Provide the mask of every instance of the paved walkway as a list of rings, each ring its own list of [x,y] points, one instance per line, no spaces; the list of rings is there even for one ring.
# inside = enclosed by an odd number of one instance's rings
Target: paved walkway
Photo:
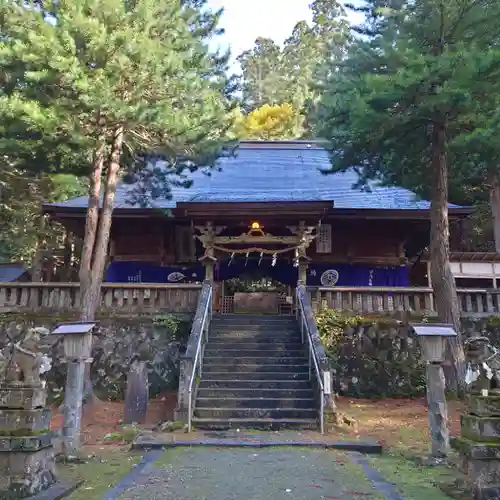
[[[105,496],[104,500],[290,500],[367,500],[401,500],[398,494],[375,471],[367,469],[360,455],[328,450],[305,448],[267,448],[263,449],[219,448],[193,448],[170,449],[163,453],[159,449],[149,452],[140,466]]]

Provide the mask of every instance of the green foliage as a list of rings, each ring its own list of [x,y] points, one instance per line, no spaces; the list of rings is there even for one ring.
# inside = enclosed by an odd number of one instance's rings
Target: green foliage
[[[175,315],[169,314],[165,314],[161,315],[153,316],[153,325],[165,327],[169,335],[175,336],[178,333],[181,322]]]
[[[347,327],[357,325],[363,321],[363,317],[350,315],[343,312],[332,309],[322,309],[317,313],[315,317],[317,328],[323,343],[327,349],[329,356],[334,356],[338,353],[339,345]]]
[[[285,42],[282,49],[272,39],[258,38],[253,48],[244,52],[238,57],[242,70],[243,105],[248,112],[266,105],[272,106],[288,103],[302,116],[309,101],[314,101],[317,96],[316,82],[324,72],[324,62],[340,57],[344,54],[350,35],[345,10],[337,0],[315,0],[311,5],[313,20],[310,26],[306,21],[301,21],[295,26],[291,35]],[[309,136],[309,125],[305,123],[304,135]]]
[[[317,327],[328,356],[332,363],[336,388],[341,394],[356,397],[376,398],[385,397],[408,397],[421,396],[425,391],[425,364],[421,358],[418,344],[407,336],[407,326],[392,318],[376,318],[364,317],[324,308],[316,314]]]
[[[475,124],[469,117],[481,104],[491,110],[490,94],[497,94],[499,52],[497,43],[500,32],[500,4],[486,0],[458,0],[442,3],[426,0],[394,2],[390,11],[380,11],[380,0],[365,1],[369,16],[363,30],[371,36],[356,39],[343,62],[332,65],[314,121],[316,134],[331,140],[333,169],[341,171],[359,164],[360,182],[364,183],[369,179],[381,180],[388,184],[406,187],[429,199],[432,186],[430,164],[434,145],[431,133],[437,122],[446,122],[446,150],[456,182],[451,183],[451,196],[460,202],[464,199],[462,166],[471,162],[472,156],[464,157],[453,146],[453,139],[475,132]]]
[[[2,37],[0,41],[0,155],[5,163],[23,173],[67,173],[88,178],[86,184],[92,188],[91,207],[103,192],[103,210],[99,213],[88,208],[96,223],[88,225],[80,269],[85,317],[94,316],[97,305],[95,301],[102,278],[117,184],[122,178],[135,184],[128,190],[130,202],[146,205],[156,197],[169,197],[172,184],[190,186],[187,174],[200,166],[209,168],[229,146],[227,132],[231,124],[229,94],[233,87],[226,73],[227,55],[209,52],[208,43],[219,32],[217,25],[220,14],[206,8],[206,1],[139,0],[131,2],[113,0],[41,1],[38,8],[32,9],[23,0],[1,1]]]
[[[24,261],[30,263],[34,256],[39,244],[43,242],[44,249],[52,254],[63,246],[65,233],[62,227],[58,224],[47,225],[42,223],[42,202],[52,202],[61,201],[69,198],[84,195],[85,189],[82,180],[72,175],[65,174],[43,175],[37,175],[20,168],[12,167],[0,168],[0,261]]]

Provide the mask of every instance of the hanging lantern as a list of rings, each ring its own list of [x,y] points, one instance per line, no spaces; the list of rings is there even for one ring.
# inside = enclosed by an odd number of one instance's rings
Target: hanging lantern
[[[249,252],[246,253],[245,267],[246,267],[248,262],[249,256]]]
[[[259,267],[262,261],[263,257],[263,255],[264,255],[262,251],[260,254],[259,262],[258,260],[258,265]]]

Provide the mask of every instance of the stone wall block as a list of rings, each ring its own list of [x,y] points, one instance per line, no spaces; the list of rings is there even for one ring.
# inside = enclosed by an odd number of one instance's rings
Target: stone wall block
[[[482,417],[500,417],[500,395],[494,395],[482,396],[477,394],[470,395],[468,404],[469,408],[469,412],[475,415]]]
[[[49,431],[50,427],[51,410],[48,408],[43,408],[31,410],[9,409],[0,409],[0,436],[5,435],[29,435],[33,433],[37,433]]]
[[[496,460],[488,460],[472,459],[469,457],[465,457],[461,456],[458,462],[458,467],[461,472],[469,477],[474,478],[474,482],[478,488],[483,488],[489,485],[500,485],[500,462]]]
[[[52,448],[47,448],[38,451],[29,453],[23,452],[0,453],[0,495],[4,495],[3,499],[8,495],[17,498],[25,498],[36,494],[44,490],[56,481],[55,461]]]
[[[461,436],[472,441],[483,442],[500,442],[500,417],[481,417],[474,415],[469,414],[461,416]]]
[[[450,440],[451,442],[452,448],[459,452],[462,456],[476,460],[500,460],[500,444],[488,443],[479,443],[460,437],[455,437]]]
[[[23,409],[29,410],[44,407],[46,403],[46,390],[41,387],[21,387],[15,388],[9,387],[4,384],[0,384],[0,408]]]

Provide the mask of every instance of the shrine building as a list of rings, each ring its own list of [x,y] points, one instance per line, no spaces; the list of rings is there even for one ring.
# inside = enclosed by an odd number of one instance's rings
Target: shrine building
[[[429,244],[430,204],[406,189],[382,186],[373,182],[362,188],[356,186],[359,177],[354,170],[338,173],[324,174],[330,167],[328,152],[317,143],[302,141],[242,141],[232,157],[219,158],[218,167],[209,174],[202,168],[191,175],[193,183],[190,188],[172,187],[172,199],[155,199],[148,209],[130,202],[130,186],[124,184],[118,188],[112,226],[105,283],[200,283],[206,279],[213,281],[215,311],[232,313],[238,306],[252,310],[251,298],[243,305],[234,302],[238,293],[274,291],[284,304],[299,280],[309,287],[407,287],[430,287],[429,274],[424,251]],[[83,238],[87,198],[79,197],[65,202],[45,205],[45,210],[77,235]],[[449,206],[451,221],[461,220],[471,212],[468,208]]]

